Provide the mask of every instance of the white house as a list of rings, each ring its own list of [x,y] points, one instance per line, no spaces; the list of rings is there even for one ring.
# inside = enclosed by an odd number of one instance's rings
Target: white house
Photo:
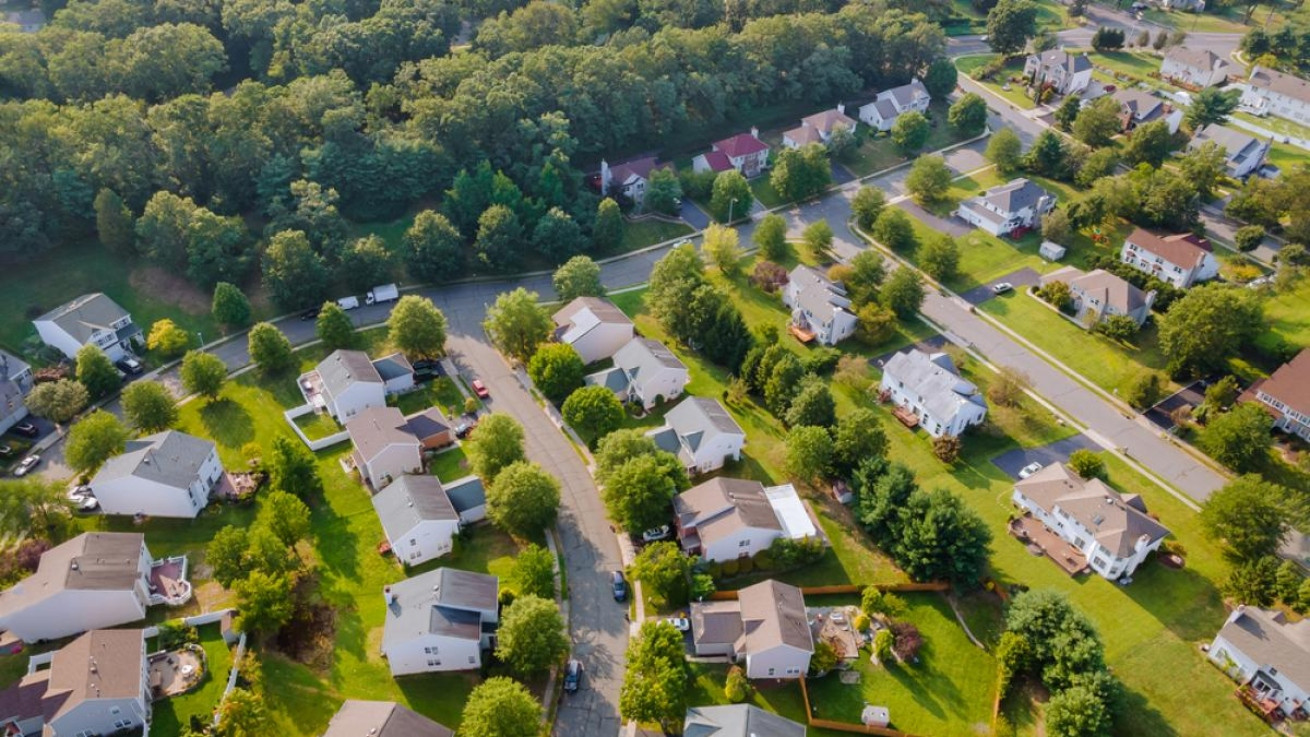
[[[1062,463],[1054,463],[1015,483],[1012,502],[1040,521],[1043,525],[1082,553],[1093,571],[1110,580],[1131,575],[1150,553],[1158,549],[1170,531],[1148,516],[1144,503],[1137,494],[1121,495],[1099,479],[1083,479]]]
[[[148,663],[144,633],[138,629],[96,630],[85,633],[52,654],[49,668],[33,671],[0,694],[0,730],[6,735],[43,735],[47,737],[86,737],[127,733],[132,730],[141,730],[138,734],[148,733],[152,696],[149,686]]]
[[[1275,418],[1275,427],[1289,433],[1295,434],[1310,441],[1310,349],[1303,349],[1290,361],[1282,365],[1266,379],[1260,379],[1241,395],[1243,401],[1259,401]]]
[[[416,384],[413,366],[403,353],[397,352],[371,361],[383,382],[385,393],[389,395],[404,393],[413,390]]]
[[[393,676],[440,671],[477,670],[482,665],[482,651],[494,648],[494,632],[498,619],[498,579],[494,576],[448,568],[440,568],[391,585],[384,590],[386,605],[382,650]]]
[[[34,382],[32,370],[30,365],[10,352],[0,349],[0,381],[8,380],[18,385],[24,395],[32,388]]]
[[[593,297],[578,297],[556,312],[553,317],[555,327],[555,339],[559,342],[572,346],[578,353],[585,365],[611,357],[634,337],[635,331],[632,321],[612,303],[604,299]]]
[[[799,588],[770,579],[739,590],[736,600],[691,603],[691,618],[693,647],[696,654],[702,656],[725,655],[735,662],[743,664],[748,679],[794,679],[802,677],[808,670],[810,658],[814,651],[813,638],[806,614],[803,594]]]
[[[1055,208],[1056,197],[1026,178],[1019,178],[984,191],[978,196],[961,201],[955,214],[971,224],[995,236],[1006,236],[1019,229],[1030,229],[1038,227],[1042,216]]]
[[[93,629],[117,626],[144,619],[150,597],[150,578],[152,562],[141,533],[85,533],[43,553],[35,572],[0,594],[0,629],[28,643],[57,639]]]
[[[397,559],[405,565],[414,566],[444,555],[452,551],[454,538],[461,528],[460,515],[446,494],[440,479],[430,475],[402,475],[372,497],[373,505]]]
[[[1148,317],[1156,295],[1155,291],[1145,292],[1118,276],[1100,268],[1086,273],[1069,265],[1041,277],[1040,284],[1044,286],[1053,282],[1064,282],[1069,286],[1070,294],[1077,317],[1086,326],[1091,327],[1110,316],[1122,315],[1130,317],[1140,327]]]
[[[767,549],[778,538],[799,539],[818,536],[818,529],[806,505],[791,484],[766,488],[758,481],[716,477],[677,495],[673,502],[677,536],[684,551],[711,561],[725,561],[750,556]]]
[[[660,448],[677,456],[690,473],[706,473],[722,467],[728,459],[739,460],[741,450],[745,443],[745,433],[718,400],[692,396],[685,399],[665,414],[665,426],[646,432]]]
[[[1185,289],[1195,283],[1216,277],[1219,272],[1219,263],[1210,250],[1208,242],[1189,233],[1162,236],[1138,227],[1126,239],[1121,251],[1121,260],[1134,268],[1180,288]]]
[[[1173,46],[1165,52],[1161,65],[1160,74],[1165,79],[1182,83],[1183,85],[1201,88],[1211,87],[1225,82],[1233,69],[1232,64],[1222,57],[1207,49],[1182,46]]]
[[[845,105],[839,103],[835,108],[823,111],[803,118],[801,126],[783,133],[783,145],[789,148],[801,148],[812,143],[827,144],[838,129],[844,129],[853,133],[858,122],[845,114]]]
[[[769,151],[769,146],[759,139],[759,130],[753,127],[749,133],[743,133],[713,143],[711,151],[696,156],[693,160],[693,170],[698,173],[708,171],[719,173],[734,169],[749,179],[758,176],[767,166]]]
[[[453,737],[454,733],[450,729],[395,702],[366,701],[350,699],[346,701],[332,718],[323,737]]]
[[[957,436],[971,426],[979,424],[986,418],[987,408],[985,400],[976,386],[959,375],[950,357],[944,353],[929,354],[913,348],[889,358],[883,367],[880,394],[906,412],[918,419],[918,423],[934,438],[944,435]]]
[[[1187,147],[1189,151],[1194,150],[1209,142],[1215,143],[1224,150],[1226,157],[1225,164],[1227,173],[1234,178],[1243,179],[1256,172],[1264,163],[1271,149],[1272,141],[1261,141],[1244,132],[1215,124],[1209,124],[1196,132],[1189,141]]]
[[[94,293],[81,296],[37,318],[32,322],[43,342],[58,349],[70,358],[75,358],[78,351],[86,345],[97,345],[114,362],[131,354],[131,342],[143,332],[133,321],[129,313],[103,293]]]
[[[789,275],[789,280],[782,294],[783,303],[791,310],[791,326],[793,334],[805,343],[812,339],[823,345],[835,345],[854,333],[859,322],[852,310],[851,302],[844,288],[827,279],[821,272],[808,266],[798,264]]]
[[[931,97],[921,81],[915,77],[910,83],[879,92],[873,101],[860,107],[858,114],[860,120],[868,125],[876,131],[885,132],[890,130],[899,116],[910,111],[925,113],[930,105]]]
[[[1058,94],[1065,95],[1080,93],[1087,88],[1092,80],[1092,63],[1085,54],[1071,54],[1061,49],[1051,49],[1037,54],[1029,55],[1025,61],[1024,75],[1030,79],[1034,87],[1051,86]]]
[[[19,384],[7,379],[0,378],[0,434],[4,433],[27,417],[29,413],[25,404],[23,392]]]
[[[354,446],[352,457],[356,469],[360,472],[362,480],[376,489],[384,487],[405,474],[421,472],[422,466],[421,450],[423,444],[410,430],[406,419],[397,408],[392,407],[367,408],[345,423],[346,429]]]
[[[685,716],[683,736],[688,737],[806,737],[806,726],[750,704],[732,704],[712,706],[695,706],[688,708]]]
[[[486,519],[486,499],[485,488],[480,477],[471,475],[443,484],[445,493],[459,516],[461,524],[468,525]]]
[[[306,402],[344,423],[365,409],[386,407],[387,385],[376,366],[362,350],[335,350],[318,364],[315,369],[300,376],[298,382]]]
[[[1304,125],[1310,125],[1310,81],[1257,65],[1252,69],[1239,103],[1259,115],[1271,115]]]
[[[1255,706],[1267,716],[1277,716],[1306,718],[1310,696],[1310,619],[1290,623],[1283,612],[1248,606],[1239,606],[1230,615],[1208,649],[1208,658],[1249,691]]]
[[[135,515],[140,514],[161,517],[194,518],[209,502],[210,493],[224,473],[215,444],[209,441],[173,430],[169,430],[127,442],[125,452],[108,460],[91,480],[90,487],[105,514]]]
[[[1167,102],[1146,91],[1135,88],[1125,88],[1115,92],[1112,96],[1120,105],[1122,126],[1124,131],[1130,131],[1143,124],[1163,120],[1171,134],[1177,133],[1184,116],[1183,110],[1175,108]]]
[[[690,379],[688,369],[668,348],[658,341],[642,337],[635,337],[614,354],[612,368],[586,376],[585,381],[587,385],[605,386],[613,391],[621,400],[639,403],[648,410],[663,402],[679,398]]]
[[[637,208],[641,208],[652,173],[656,170],[668,168],[668,165],[658,165],[656,156],[644,156],[611,165],[602,158],[598,184],[602,195],[609,196],[620,195],[633,203]]]

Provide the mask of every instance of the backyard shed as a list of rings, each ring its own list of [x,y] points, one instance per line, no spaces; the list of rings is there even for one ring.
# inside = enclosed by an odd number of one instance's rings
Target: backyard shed
[[[1048,261],[1059,261],[1067,254],[1067,248],[1058,244],[1048,240],[1044,240],[1041,244],[1039,250],[1040,255]]]

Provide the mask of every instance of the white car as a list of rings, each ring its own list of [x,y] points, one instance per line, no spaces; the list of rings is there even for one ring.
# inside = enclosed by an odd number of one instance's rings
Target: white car
[[[680,632],[687,632],[691,628],[689,619],[684,617],[671,617],[664,620],[667,623],[671,625]]]
[[[1013,290],[1013,285],[1008,282],[1001,282],[996,284],[992,287],[992,291],[996,294],[1002,294]]]
[[[664,539],[670,535],[671,529],[667,524],[662,526],[646,530],[642,534],[642,538],[644,542],[652,542]]]
[[[1019,475],[1019,479],[1026,479],[1028,478],[1043,468],[1043,464],[1038,462],[1034,462],[1027,465],[1020,470]]]

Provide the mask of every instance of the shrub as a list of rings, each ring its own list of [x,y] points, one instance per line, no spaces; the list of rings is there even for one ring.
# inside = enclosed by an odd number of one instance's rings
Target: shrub
[[[802,357],[801,363],[807,373],[818,374],[826,374],[834,370],[843,353],[838,349],[827,347],[819,347],[811,350]]]
[[[943,435],[931,441],[934,455],[942,462],[949,465],[953,465],[959,458],[962,446],[960,439],[956,436],[947,435]]]
[[[768,551],[778,570],[785,570],[814,563],[824,556],[825,550],[822,542],[816,538],[804,538],[797,540],[786,538],[778,538],[770,546]]]
[[[873,653],[879,662],[885,664],[890,660],[893,655],[893,650],[894,636],[889,629],[883,628],[876,633],[873,640]]]
[[[856,615],[853,621],[853,625],[856,631],[866,631],[870,625],[871,621],[870,617],[865,614],[861,613]]]
[[[763,550],[758,552],[753,556],[754,566],[755,570],[762,571],[769,571],[773,570],[775,566],[775,562],[768,550]]]
[[[726,698],[733,703],[741,703],[745,701],[751,696],[753,689],[742,668],[734,665],[729,670],[726,677],[724,690]]]
[[[752,559],[748,557],[738,559],[738,572],[743,575],[751,573],[754,569],[754,563]]]
[[[903,662],[913,661],[924,643],[922,636],[914,624],[907,622],[894,622],[890,627],[895,639],[893,646],[893,651],[898,659]]]
[[[759,288],[767,294],[772,294],[788,283],[788,272],[782,265],[769,261],[760,261],[755,266],[749,279],[750,283]]]
[[[730,578],[739,574],[740,564],[738,559],[732,559],[721,563],[721,575],[725,578]]]

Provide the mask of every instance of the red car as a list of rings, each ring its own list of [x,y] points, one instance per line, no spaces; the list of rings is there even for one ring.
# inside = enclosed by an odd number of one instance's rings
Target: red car
[[[476,379],[472,381],[472,386],[473,390],[477,396],[484,399],[489,398],[489,391],[481,380]]]

